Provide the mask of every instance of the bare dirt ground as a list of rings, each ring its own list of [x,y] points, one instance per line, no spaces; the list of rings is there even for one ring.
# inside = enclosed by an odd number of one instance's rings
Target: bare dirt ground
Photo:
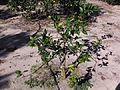
[[[37,29],[38,28],[37,23],[33,22],[29,23],[23,21],[20,16],[14,17],[10,17],[5,15],[8,13],[2,13],[2,10],[7,8],[3,5],[0,5],[0,90],[56,90],[55,88],[49,89],[36,87],[32,89],[25,85],[24,84],[24,80],[23,78],[19,79],[16,78],[15,71],[17,70],[21,70],[30,69],[31,66],[37,63],[38,64],[40,60],[40,58],[38,55],[37,48],[32,48],[26,45],[29,40],[29,35],[32,35]],[[95,73],[93,73],[93,77],[91,81],[91,82],[94,86],[88,90],[120,90],[120,6],[117,5],[113,6],[101,1],[93,0],[88,0],[88,1],[100,6],[102,8],[102,12],[103,12],[101,15],[96,17],[96,22],[93,22],[89,27],[91,31],[89,32],[93,35],[95,34],[98,36],[109,34],[113,36],[112,38],[107,38],[109,39],[104,40],[103,44],[105,45],[106,49],[105,51],[112,51],[112,56],[110,56],[108,62],[109,62],[108,66],[100,68],[101,67],[97,67]],[[53,28],[48,26],[50,26],[49,20],[40,20],[45,29],[45,27],[49,28],[50,32],[55,33]],[[62,90],[72,90],[65,85],[65,84],[66,82],[60,84]],[[54,35],[56,38],[55,34]]]

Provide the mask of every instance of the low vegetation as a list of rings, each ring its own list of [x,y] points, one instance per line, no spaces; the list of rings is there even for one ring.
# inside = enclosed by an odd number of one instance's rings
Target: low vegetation
[[[107,2],[110,4],[116,5],[120,5],[120,0],[101,0]]]
[[[55,29],[57,33],[56,34],[60,37],[56,38],[53,38],[50,32],[49,34],[47,29],[46,28],[40,36],[36,36],[37,32],[33,35],[30,38],[30,42],[27,44],[32,47],[38,47],[39,54],[41,58],[42,62],[41,65],[36,65],[32,66],[31,70],[31,74],[27,75],[30,79],[25,81],[25,84],[29,85],[31,88],[36,86],[45,87],[51,87],[56,86],[58,90],[60,90],[59,83],[62,80],[67,80],[68,84],[70,87],[75,89],[76,90],[89,90],[87,89],[93,86],[90,82],[90,79],[92,79],[92,72],[95,72],[96,60],[93,56],[97,56],[96,57],[100,56],[99,52],[102,50],[106,50],[102,44],[102,40],[97,37],[98,36],[92,36],[96,39],[93,41],[89,39],[86,39],[82,36],[87,36],[89,32],[87,26],[93,16],[97,15],[100,11],[99,7],[94,5],[90,3],[86,3],[86,1],[84,0],[73,0],[75,1],[69,0],[19,0],[9,0],[9,4],[8,5],[11,10],[16,11],[21,13],[23,17],[28,20],[35,19],[37,18],[39,21],[39,19],[43,14],[47,17],[52,20]],[[91,62],[95,60],[95,65],[90,67],[85,67],[87,72],[86,74],[82,75],[81,75],[79,70],[81,63]],[[22,71],[18,70],[16,72],[17,77],[21,77],[21,76],[25,77],[24,73],[28,72],[29,70]],[[108,62],[104,62],[105,57],[101,59],[97,58],[99,61],[100,59],[102,63],[98,66],[106,65],[107,67]],[[61,13],[66,16],[63,21],[63,18],[58,15]],[[56,7],[58,11],[55,9]]]
[[[37,19],[41,18],[42,16],[46,16],[46,17],[50,15],[56,14],[57,15],[62,14],[66,15],[70,15],[74,14],[79,15],[82,19],[86,19],[88,20],[87,18],[91,17],[93,14],[99,12],[98,6],[92,5],[94,4],[86,3],[85,0],[73,0],[75,1],[69,0],[9,0],[8,6],[10,10],[15,11],[16,11],[22,14],[22,15],[26,20]]]

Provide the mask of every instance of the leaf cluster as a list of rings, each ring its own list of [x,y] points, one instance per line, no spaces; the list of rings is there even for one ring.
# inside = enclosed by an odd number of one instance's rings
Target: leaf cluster
[[[80,21],[81,20],[75,17],[68,17],[67,16],[66,21],[62,21],[60,17],[56,16],[49,16],[50,19],[52,19],[55,28],[56,28],[58,35],[59,33],[59,38],[55,39],[54,39],[49,32],[45,29],[43,33],[38,37],[34,36],[35,37],[30,37],[30,40],[29,45],[33,47],[36,46],[37,46],[40,53],[41,59],[45,65],[49,66],[49,68],[52,73],[53,77],[55,75],[56,79],[59,75],[59,77],[65,78],[63,79],[68,78],[68,83],[70,86],[71,87],[76,87],[76,85],[80,86],[77,83],[81,82],[84,78],[81,79],[78,73],[76,73],[80,70],[78,68],[79,64],[86,62],[90,62],[92,58],[92,54],[94,54],[98,52],[98,48],[99,48],[101,44],[101,39],[100,41],[97,37],[97,41],[91,42],[88,40],[81,39],[83,38],[78,36],[80,36],[80,34],[84,34],[87,35],[88,29],[87,31],[86,25],[85,23]],[[55,71],[51,68],[50,67],[52,67],[51,64],[53,62],[58,62],[58,61],[54,61],[56,58],[57,60],[59,56],[59,61],[58,65],[60,66],[57,69],[57,71]],[[69,61],[70,60],[66,61],[68,56],[68,58],[72,55],[73,55],[77,57],[73,62]],[[88,84],[79,84],[82,85],[81,88],[85,87],[86,88],[90,85]],[[67,62],[71,62],[71,64],[67,64]],[[88,83],[87,81],[86,83]]]
[[[96,14],[100,11],[98,6],[96,6],[90,3],[86,3],[86,0],[73,0],[75,1],[71,0],[9,0],[8,6],[10,10],[14,11],[18,11],[21,12],[23,17],[28,20],[34,19],[38,18],[36,19],[40,18],[40,16],[44,15],[48,16],[54,14],[60,13],[67,14],[68,16],[70,15],[74,15],[75,13],[75,15],[80,17],[83,20],[87,20],[92,16],[95,14]],[[54,9],[56,8],[59,10]]]

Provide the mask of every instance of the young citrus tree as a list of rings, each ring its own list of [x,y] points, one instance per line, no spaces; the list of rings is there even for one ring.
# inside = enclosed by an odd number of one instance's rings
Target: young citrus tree
[[[34,35],[30,37],[30,39],[29,46],[33,47],[37,46],[38,48],[39,54],[41,58],[42,64],[33,66],[31,70],[31,74],[28,75],[30,79],[24,82],[27,84],[31,87],[37,86],[44,87],[51,87],[56,85],[58,90],[60,90],[59,83],[62,79],[67,80],[68,84],[70,87],[75,89],[76,90],[88,90],[89,87],[93,87],[89,80],[92,78],[92,71],[95,71],[95,67],[84,67],[87,69],[87,73],[84,76],[79,73],[79,68],[82,62],[83,63],[89,62],[94,61],[96,61],[93,56],[97,56],[101,49],[104,49],[104,46],[102,46],[102,41],[95,36],[96,41],[92,41],[88,39],[84,39],[83,35],[88,35],[88,31],[87,26],[88,22],[87,22],[94,13],[98,13],[99,12],[98,7],[88,3],[89,4],[81,4],[81,1],[77,0],[74,1],[74,4],[69,0],[63,0],[64,2],[66,1],[67,3],[68,4],[64,3],[66,7],[74,8],[73,9],[74,14],[72,16],[71,14],[65,18],[65,21],[62,21],[61,17],[54,15],[49,16],[49,17],[53,22],[54,27],[57,33],[56,34],[60,37],[56,38],[53,38],[49,32],[45,29],[41,35],[40,36]],[[17,77],[24,76],[24,73],[27,72],[26,70],[22,72],[18,70],[16,71]],[[102,60],[103,64],[108,64],[104,62],[103,63],[103,58]],[[48,2],[45,0],[42,1],[46,1],[46,6]],[[60,1],[59,3],[62,3],[61,0]],[[58,1],[53,1],[54,3]],[[45,7],[48,8],[48,7],[49,6]]]
[[[50,19],[52,19],[54,26],[56,29],[59,36],[59,38],[53,38],[50,34],[45,28],[44,32],[43,32],[40,37],[35,36],[31,36],[30,39],[29,45],[32,47],[33,47],[37,46],[40,53],[41,61],[42,59],[42,63],[41,65],[37,65],[32,67],[32,71],[30,75],[30,79],[25,82],[26,84],[30,85],[30,87],[38,86],[45,87],[51,87],[56,85],[58,90],[60,90],[59,83],[60,81],[64,79],[68,81],[68,85],[76,90],[86,90],[90,87],[92,87],[92,83],[91,85],[89,81],[92,77],[92,71],[95,71],[95,67],[85,67],[87,70],[87,74],[86,74],[83,76],[81,76],[79,72],[79,68],[81,64],[82,63],[94,61],[93,55],[97,55],[98,52],[103,48],[101,40],[96,37],[96,41],[93,41],[87,40],[81,37],[81,33],[82,34],[88,35],[88,31],[85,24],[78,19],[77,16],[73,17],[68,17],[67,16],[66,21],[61,21],[61,18],[57,16],[49,16]],[[16,71],[16,73],[18,77],[23,75],[23,72],[19,71]],[[74,56],[76,58],[72,59],[74,58],[70,58]]]

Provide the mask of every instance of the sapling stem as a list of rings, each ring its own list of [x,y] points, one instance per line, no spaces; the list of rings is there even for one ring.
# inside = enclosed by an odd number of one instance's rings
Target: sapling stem
[[[57,87],[57,90],[60,90],[60,88],[58,84],[58,82],[56,78],[56,76],[54,72],[48,62],[47,65],[49,67],[50,71],[51,72],[55,82]]]

